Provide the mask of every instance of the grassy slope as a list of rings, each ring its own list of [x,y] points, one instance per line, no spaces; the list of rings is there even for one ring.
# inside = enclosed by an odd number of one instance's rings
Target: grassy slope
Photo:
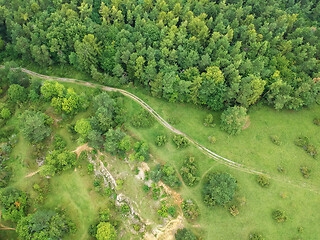
[[[175,126],[209,148],[222,155],[231,159],[266,171],[285,180],[296,180],[313,184],[319,186],[319,163],[307,155],[304,151],[293,144],[294,139],[300,135],[308,136],[315,145],[319,147],[320,143],[319,135],[313,134],[319,130],[312,122],[313,117],[320,115],[320,106],[315,106],[311,109],[305,109],[299,112],[285,111],[278,112],[266,107],[256,107],[250,111],[251,126],[240,135],[235,137],[228,136],[217,127],[212,129],[202,126],[203,117],[210,112],[187,104],[174,104],[150,97],[138,89],[130,90],[148,103],[165,118],[175,118],[181,122]],[[201,203],[200,190],[200,185],[194,188],[183,187],[180,191],[183,197],[191,197],[197,200],[200,206],[202,216],[199,222],[205,228],[207,239],[246,239],[250,231],[261,231],[267,239],[288,239],[299,237],[306,239],[316,239],[320,234],[317,224],[320,220],[316,210],[318,195],[298,187],[289,184],[285,181],[273,181],[269,189],[261,189],[255,181],[255,177],[220,165],[208,159],[191,146],[185,150],[174,151],[174,148],[170,142],[165,148],[157,148],[153,145],[154,137],[158,134],[167,131],[156,124],[152,129],[144,130],[129,128],[135,135],[144,139],[151,143],[151,148],[154,155],[164,161],[169,161],[179,169],[185,156],[191,153],[195,155],[199,161],[202,174],[210,167],[217,171],[227,171],[231,173],[238,179],[239,187],[239,195],[247,197],[247,204],[240,209],[240,215],[232,218],[227,209],[220,207],[209,210]],[[287,222],[278,224],[271,219],[271,210],[278,208],[286,210],[289,218]],[[304,180],[299,172],[299,168],[301,164],[306,165],[312,169],[312,179]],[[272,144],[268,137],[273,134],[277,134],[283,141],[283,145],[279,147]],[[214,146],[209,144],[207,138],[211,134],[217,138],[217,142]],[[285,175],[277,172],[277,166],[283,166],[286,170]],[[65,76],[65,71],[55,70],[53,75]],[[300,226],[304,227],[304,231],[300,236],[296,229]],[[87,79],[82,75],[69,75],[76,78]],[[288,197],[283,199],[279,196],[284,192]],[[220,113],[213,113],[218,122]]]

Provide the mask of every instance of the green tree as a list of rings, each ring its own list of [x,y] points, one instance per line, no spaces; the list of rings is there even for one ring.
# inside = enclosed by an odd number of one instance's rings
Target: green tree
[[[78,120],[76,123],[75,128],[74,128],[76,132],[80,134],[82,137],[86,138],[88,135],[91,129],[91,125],[89,120],[87,119],[81,118],[83,119]]]
[[[28,198],[25,192],[22,191],[15,188],[6,188],[1,194],[1,204],[5,210],[2,212],[2,216],[4,220],[12,220],[13,222],[17,222],[23,217],[26,215],[28,206]]]
[[[42,174],[45,175],[49,175],[54,176],[56,172],[57,173],[71,168],[71,167],[75,166],[77,159],[76,154],[72,152],[68,152],[68,151],[64,149],[62,150],[54,150],[47,155],[45,159],[45,163],[43,167],[42,168]]]
[[[9,119],[11,116],[11,112],[8,108],[4,107],[1,111],[1,117],[4,119]]]
[[[28,141],[32,142],[33,143],[38,143],[40,142],[50,135],[51,131],[50,127],[48,125],[49,121],[49,117],[46,115],[40,112],[30,111],[31,110],[26,110],[20,117],[20,128],[22,133]]]
[[[209,173],[204,183],[203,188],[203,200],[205,204],[211,207],[217,205],[224,205],[232,200],[237,186],[236,180],[230,175],[226,173]]]
[[[109,152],[114,155],[121,152],[120,146],[121,140],[127,135],[124,133],[119,129],[113,130],[115,129],[109,129],[107,133],[105,133],[105,137],[106,139],[104,145],[106,153],[107,152]]]
[[[8,90],[8,96],[10,100],[11,101],[15,103],[19,102],[23,102],[26,101],[27,97],[27,90],[23,87],[19,85],[15,84],[11,84]]]
[[[115,240],[117,236],[116,230],[115,230],[114,226],[113,226],[108,222],[100,222],[97,227],[97,232],[96,236],[97,240]]]
[[[45,239],[49,239],[56,240],[63,239],[64,235],[75,230],[75,225],[62,214],[57,213],[51,210],[39,210],[31,214],[26,217],[22,218],[18,223],[17,227],[17,231],[19,238],[23,240],[32,239],[38,239],[36,240]]]
[[[58,98],[63,98],[65,95],[65,87],[57,82],[47,81],[45,81],[41,87],[41,93],[46,100],[50,100],[55,97]]]
[[[235,107],[230,107],[224,111],[221,115],[221,128],[227,132],[228,134],[235,135],[240,133],[247,120],[246,116],[246,109],[243,107],[233,106]]]
[[[178,230],[175,235],[175,239],[178,240],[197,240],[197,237],[189,230],[185,228],[181,229],[178,229]]]

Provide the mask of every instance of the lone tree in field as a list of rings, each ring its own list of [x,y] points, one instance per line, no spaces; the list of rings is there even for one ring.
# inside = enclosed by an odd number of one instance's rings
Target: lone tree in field
[[[242,129],[246,122],[246,118],[247,114],[245,113],[247,112],[246,108],[237,106],[233,106],[235,107],[230,107],[223,112],[221,116],[221,128],[231,135],[235,135],[240,133]]]
[[[223,205],[231,201],[233,198],[237,185],[236,180],[232,176],[227,173],[209,173],[204,184],[203,189],[203,200],[206,205],[211,206],[219,205]]]

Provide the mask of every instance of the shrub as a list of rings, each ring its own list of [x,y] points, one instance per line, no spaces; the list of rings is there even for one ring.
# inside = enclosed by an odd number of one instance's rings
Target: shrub
[[[141,228],[141,226],[137,224],[134,224],[132,225],[134,230],[137,232],[139,232]]]
[[[161,210],[160,208],[157,212],[160,216],[165,218],[168,217],[168,209],[165,203],[163,202],[162,201]]]
[[[209,136],[208,139],[208,140],[211,144],[215,144],[216,140],[217,139],[213,136]]]
[[[317,154],[317,150],[315,146],[311,144],[310,143],[308,138],[306,137],[299,137],[299,138],[295,140],[295,144],[300,147],[304,149],[308,154],[315,158]]]
[[[287,216],[286,216],[284,211],[277,209],[279,210],[274,210],[272,213],[272,218],[278,222],[283,222],[287,220]]]
[[[246,108],[237,106],[233,106],[235,107],[230,107],[224,111],[221,115],[221,128],[231,135],[235,135],[240,133],[246,122],[246,116],[247,116],[246,112],[247,112]]]
[[[314,124],[318,126],[320,126],[320,118],[315,118],[313,121]]]
[[[130,211],[130,207],[126,204],[122,204],[124,205],[121,205],[121,210],[122,214],[126,214]]]
[[[280,146],[281,144],[280,138],[278,136],[274,135],[273,135],[269,137],[271,138],[270,139],[275,145]]]
[[[175,144],[177,148],[177,149],[182,148],[184,148],[188,146],[189,144],[189,143],[188,139],[181,135],[174,135],[173,137],[173,141]]]
[[[167,140],[167,137],[164,135],[160,135],[156,137],[156,139],[155,144],[159,147],[160,147],[166,144]]]
[[[212,114],[209,114],[205,117],[204,122],[204,126],[209,127],[215,127],[216,124],[214,124],[214,119]]]
[[[67,145],[67,143],[60,135],[56,134],[54,137],[54,143],[53,143],[55,151],[56,150],[60,150],[64,149]]]
[[[260,186],[264,187],[268,187],[270,184],[270,179],[265,175],[261,175],[257,176],[257,182],[258,182]]]
[[[199,214],[200,214],[198,205],[191,199],[187,199],[182,202],[181,206],[184,216],[187,220],[194,221],[198,218]]]
[[[308,167],[304,166],[301,166],[300,168],[300,172],[301,172],[304,178],[309,178],[310,176],[311,171]]]
[[[143,190],[144,192],[148,192],[150,189],[147,185],[143,185]]]
[[[177,233],[175,235],[175,239],[178,240],[197,240],[197,237],[189,230],[185,228],[181,229],[178,229]]]
[[[151,179],[156,182],[157,182],[161,179],[162,179],[164,183],[171,187],[179,187],[181,186],[181,182],[175,170],[172,166],[168,165],[167,164],[163,165],[158,164],[155,169],[151,172]]]
[[[223,205],[231,201],[233,198],[237,185],[236,181],[232,176],[227,173],[209,173],[207,177],[203,186],[203,200],[206,205],[211,206],[219,205]]]
[[[154,120],[151,114],[147,111],[143,109],[133,115],[131,121],[132,126],[138,128],[145,128],[150,127],[154,124]]]
[[[92,174],[94,170],[94,165],[91,163],[90,162],[87,166],[87,168],[88,174]]]
[[[2,112],[0,113],[2,118],[7,120],[8,119],[11,117],[11,112],[8,108],[4,108],[0,111]]]
[[[264,240],[263,236],[259,233],[251,233],[249,236],[249,240]]]
[[[173,218],[176,214],[176,208],[174,206],[170,206],[168,209],[169,216],[170,214]]]
[[[229,208],[229,210],[231,215],[236,216],[239,214],[239,210],[237,206],[233,205]]]
[[[191,186],[192,186],[196,185],[199,181],[199,171],[196,163],[194,157],[189,157],[184,161],[182,166],[180,170],[180,173],[186,185]]]

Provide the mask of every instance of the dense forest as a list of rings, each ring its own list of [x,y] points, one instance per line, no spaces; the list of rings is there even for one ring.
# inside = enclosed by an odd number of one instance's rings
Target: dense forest
[[[236,1],[232,0],[218,1],[196,0],[40,0],[12,1],[0,0],[0,61],[22,58],[24,62],[32,61],[42,66],[71,64],[77,69],[90,73],[95,80],[106,85],[118,86],[129,82],[146,87],[153,96],[160,97],[172,102],[191,102],[195,104],[206,105],[214,110],[220,110],[230,106],[239,105],[247,108],[261,99],[276,109],[292,109],[297,110],[319,100],[320,83],[319,79],[320,33],[319,25],[320,11],[320,2],[313,0],[298,1],[276,0],[267,1],[261,0]]]

